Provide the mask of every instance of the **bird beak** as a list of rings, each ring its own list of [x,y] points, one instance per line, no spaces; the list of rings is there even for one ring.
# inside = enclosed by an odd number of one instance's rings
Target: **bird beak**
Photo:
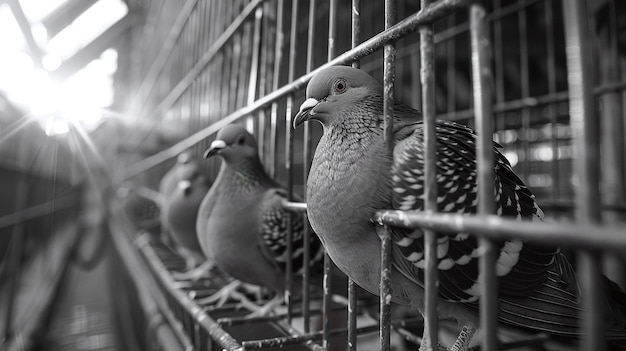
[[[209,149],[206,150],[204,154],[204,158],[208,158],[215,155],[216,154],[222,149],[226,147],[226,143],[222,140],[217,139],[212,142],[209,148]]]
[[[182,190],[184,194],[188,194],[189,191],[191,187],[191,182],[188,180],[180,180],[178,184],[178,188]]]
[[[296,128],[304,122],[310,119],[315,113],[311,114],[311,109],[317,105],[319,101],[313,98],[307,98],[302,104],[299,111],[294,118],[293,124],[293,128]]]

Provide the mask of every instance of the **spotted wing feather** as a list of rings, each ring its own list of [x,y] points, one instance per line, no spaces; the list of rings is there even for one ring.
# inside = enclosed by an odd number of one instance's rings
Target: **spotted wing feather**
[[[439,121],[436,126],[437,142],[437,211],[457,213],[475,213],[477,209],[477,193],[475,135],[470,128],[451,122]],[[442,298],[449,301],[474,302],[480,297],[478,261],[480,255],[477,238],[464,233],[455,233],[451,235],[438,234],[437,253],[440,284],[439,291]],[[545,280],[557,252],[556,248],[539,246],[518,240],[496,242],[496,246],[500,252],[497,268],[501,295],[522,296],[531,291]],[[393,208],[403,210],[422,210],[424,206],[424,143],[423,126],[418,124],[412,135],[397,144],[394,152],[393,177]],[[494,197],[498,214],[525,220],[541,219],[542,213],[534,201],[534,197],[520,179],[514,173],[504,157],[495,149],[496,159],[494,171]],[[403,273],[423,285],[424,251],[422,230],[394,232],[395,263]]]
[[[262,251],[268,260],[275,263],[283,272],[286,271],[287,261],[291,259],[293,274],[302,274],[303,266],[304,244],[304,223],[301,215],[291,211],[292,245],[292,254],[289,258],[287,250],[288,230],[288,217],[289,211],[282,206],[282,201],[287,198],[286,192],[281,189],[270,189],[266,193],[262,202],[261,213],[261,217],[260,244]],[[311,235],[310,244],[311,260],[310,264],[312,271],[321,270],[323,263],[323,249],[321,244],[315,235]]]

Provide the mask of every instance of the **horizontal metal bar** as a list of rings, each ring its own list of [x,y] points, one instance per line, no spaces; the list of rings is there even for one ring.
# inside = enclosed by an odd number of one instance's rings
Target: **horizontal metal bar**
[[[303,202],[289,202],[291,201],[284,200],[282,203],[283,208],[293,211],[300,212],[306,212],[307,208],[307,204]]]
[[[518,239],[535,241],[564,247],[609,250],[623,253],[626,248],[626,236],[623,227],[617,227],[600,225],[578,224],[570,222],[560,222],[518,221],[495,215],[466,215],[446,213],[433,213],[412,211],[384,210],[376,213],[373,219],[377,223],[406,228],[427,228],[442,232],[466,232],[481,237],[500,240],[505,239]]]
[[[290,345],[304,342],[321,340],[323,335],[322,331],[304,335],[279,337],[267,339],[248,341],[241,342],[245,350],[269,348],[272,347],[282,347],[286,345]],[[357,333],[370,333],[378,330],[378,325],[372,325],[366,327],[358,328]],[[332,330],[330,333],[331,338],[341,336],[347,334],[347,328],[343,328]]]
[[[344,53],[314,70],[270,93],[243,108],[236,111],[192,135],[169,148],[144,159],[121,170],[116,176],[117,181],[130,178],[146,171],[171,158],[175,157],[180,153],[215,133],[225,126],[257,111],[280,99],[305,87],[309,80],[320,71],[328,67],[336,65],[347,64],[364,57],[382,48],[385,43],[390,42],[417,30],[419,26],[432,22],[466,4],[468,0],[441,0],[421,11],[412,15],[385,31],[380,33],[351,50]]]
[[[20,223],[50,214],[69,208],[78,203],[78,199],[74,196],[70,195],[65,197],[55,198],[54,200],[30,207],[11,214],[0,217],[0,229],[10,227]]]

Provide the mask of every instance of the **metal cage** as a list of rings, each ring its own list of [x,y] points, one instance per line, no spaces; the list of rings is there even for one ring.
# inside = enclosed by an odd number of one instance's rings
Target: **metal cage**
[[[521,347],[547,348],[553,341],[541,334],[512,337],[507,344],[498,339],[494,239],[514,238],[560,244],[576,258],[585,298],[584,335],[578,347],[583,350],[604,349],[597,285],[603,270],[624,287],[624,262],[620,256],[626,249],[626,233],[621,226],[626,212],[624,118],[623,111],[625,47],[623,28],[626,24],[624,5],[620,0],[589,1],[513,0],[467,1],[462,0],[382,1],[261,0],[207,1],[127,0],[131,12],[142,16],[121,47],[124,53],[117,79],[117,107],[151,129],[135,135],[140,142],[156,136],[166,146],[146,157],[130,153],[120,156],[118,180],[141,176],[145,186],[153,188],[173,157],[188,149],[200,156],[219,129],[230,123],[241,123],[258,138],[261,157],[270,175],[286,185],[292,200],[295,194],[303,195],[313,148],[322,131],[316,126],[306,124],[304,130],[291,130],[291,120],[303,98],[305,84],[321,68],[339,64],[359,66],[384,82],[387,101],[400,100],[422,110],[427,138],[433,138],[435,119],[456,120],[476,128],[478,135],[478,164],[493,164],[492,139],[498,141],[520,177],[528,183],[550,220],[540,223],[521,223],[495,216],[489,185],[494,181],[489,167],[480,167],[479,182],[479,213],[470,217],[436,212],[436,197],[428,196],[425,212],[380,211],[376,217],[380,224],[384,273],[390,256],[387,225],[426,228],[427,246],[432,252],[436,246],[434,232],[463,231],[479,237],[485,253],[480,264],[484,288],[481,306],[481,326],[485,333],[481,350]],[[273,320],[242,321],[235,318],[216,320],[210,307],[196,305],[193,298],[205,287],[179,287],[168,277],[167,254],[155,243],[140,241],[139,250],[150,264],[167,299],[167,306],[188,346],[200,350],[219,348],[237,350],[300,344],[309,348],[327,348],[333,335],[346,335],[349,350],[355,350],[358,332],[372,332],[372,327],[358,328],[354,284],[350,282],[349,316],[346,330],[331,330],[329,324],[330,298],[324,296],[322,331],[311,330],[308,287],[298,315],[304,316],[304,326],[296,332],[291,324],[295,307]],[[225,326],[240,323],[269,323],[277,323],[285,335],[252,340],[237,339]],[[380,350],[390,350],[390,332],[394,330],[413,343],[420,339],[396,320],[392,324],[389,303],[380,302]],[[436,264],[427,264],[425,320],[434,341],[437,337],[436,294]],[[435,184],[434,143],[426,150],[428,188]],[[218,168],[214,161],[204,164],[204,172],[214,176]],[[304,213],[305,204],[289,202],[285,206]],[[390,281],[381,282],[381,297],[388,293]],[[390,116],[391,103],[384,114]]]

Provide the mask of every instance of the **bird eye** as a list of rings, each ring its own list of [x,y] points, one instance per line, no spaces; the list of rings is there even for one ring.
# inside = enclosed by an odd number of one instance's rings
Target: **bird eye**
[[[242,136],[240,136],[237,141],[238,146],[239,145],[243,145],[245,142],[245,138]]]
[[[338,78],[340,79],[335,80],[333,84],[333,93],[336,94],[341,94],[345,92],[348,88],[348,85],[346,80],[342,78]]]

